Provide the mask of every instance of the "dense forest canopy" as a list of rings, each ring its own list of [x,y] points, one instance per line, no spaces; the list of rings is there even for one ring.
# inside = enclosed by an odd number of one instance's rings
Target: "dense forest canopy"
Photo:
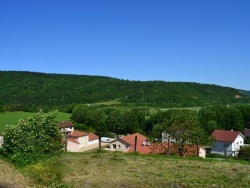
[[[220,104],[250,103],[250,99],[249,92],[227,87],[218,86],[216,85],[182,82],[147,81],[135,81],[123,80],[109,77],[99,76],[60,74],[50,74],[33,72],[11,71],[0,71],[0,106],[5,106],[8,108],[16,108],[19,110],[31,109],[35,107],[55,107],[69,105],[73,103],[80,103],[84,104],[101,102],[115,100],[119,100],[122,106],[128,104],[136,106],[167,107],[183,107],[204,106]]]

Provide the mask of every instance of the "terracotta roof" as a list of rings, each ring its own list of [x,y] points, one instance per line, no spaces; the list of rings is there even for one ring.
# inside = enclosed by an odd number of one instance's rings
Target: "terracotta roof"
[[[232,142],[233,143],[239,134],[244,138],[244,135],[240,134],[242,133],[238,131],[234,131],[220,130],[214,130],[214,131],[211,136],[212,137],[216,138],[215,139],[215,140],[220,141]]]
[[[83,132],[76,130],[74,131],[73,132],[68,134],[68,137],[81,137],[86,136],[89,134],[84,132]]]
[[[79,143],[76,139],[70,138],[68,138],[68,142],[69,141],[79,144]]]
[[[75,125],[70,121],[63,121],[58,123],[58,127],[62,128],[67,127],[72,127]]]
[[[93,133],[89,133],[89,141],[95,140],[100,138],[95,134]]]
[[[129,152],[134,152],[135,138],[135,136],[137,136],[137,140],[136,151],[143,154],[148,154],[150,151],[150,147],[146,145],[144,147],[143,142],[147,140],[147,137],[144,136],[138,133],[134,133],[136,134],[133,134],[119,138],[121,140],[129,145],[130,147],[128,151]]]

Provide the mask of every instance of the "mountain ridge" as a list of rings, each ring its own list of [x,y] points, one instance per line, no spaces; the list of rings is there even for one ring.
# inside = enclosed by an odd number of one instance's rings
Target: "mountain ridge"
[[[171,107],[183,107],[202,106],[218,104],[250,103],[250,91],[243,90],[211,84],[205,84],[193,82],[170,82],[153,80],[155,81],[133,81],[103,76],[49,73],[22,71],[0,71],[0,79],[1,83],[0,88],[0,105],[20,104],[30,106],[54,106],[69,105],[73,103],[93,103],[119,99],[122,104],[130,104],[146,106]]]

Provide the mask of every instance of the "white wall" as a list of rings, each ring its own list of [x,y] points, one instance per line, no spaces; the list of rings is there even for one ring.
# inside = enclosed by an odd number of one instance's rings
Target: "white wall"
[[[128,151],[130,147],[125,147],[127,146],[122,143],[118,141],[116,141],[111,143],[110,144],[110,148],[111,150],[115,150],[127,152]]]
[[[82,136],[84,137],[80,137],[76,140],[79,142],[81,148],[84,147],[88,146],[89,138],[88,136]]]

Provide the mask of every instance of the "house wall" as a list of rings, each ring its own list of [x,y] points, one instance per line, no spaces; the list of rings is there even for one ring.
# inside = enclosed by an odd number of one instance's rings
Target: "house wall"
[[[110,149],[113,150],[122,151],[127,152],[129,150],[130,146],[125,147],[127,146],[122,143],[118,141],[114,141],[116,142],[110,143]]]
[[[200,147],[199,153],[199,157],[205,158],[206,156],[206,150]]]
[[[95,140],[90,141],[89,140],[88,145],[97,144],[99,143],[99,139],[95,139]]]
[[[244,140],[239,134],[236,139],[232,145],[232,150],[235,151],[239,150],[241,146],[245,145],[244,144]]]
[[[68,140],[67,147],[67,151],[74,152],[78,152],[80,148],[78,143],[73,142],[69,141]]]
[[[81,148],[84,147],[88,146],[89,138],[88,136],[82,136],[84,137],[80,137],[76,140],[78,141]]]
[[[225,151],[224,146],[224,142],[220,141],[216,141],[215,143],[214,141],[213,147],[211,149],[211,153],[220,154],[220,155],[224,155],[224,149]],[[227,142],[226,143],[227,156],[233,155],[232,154],[232,144],[233,143]]]

